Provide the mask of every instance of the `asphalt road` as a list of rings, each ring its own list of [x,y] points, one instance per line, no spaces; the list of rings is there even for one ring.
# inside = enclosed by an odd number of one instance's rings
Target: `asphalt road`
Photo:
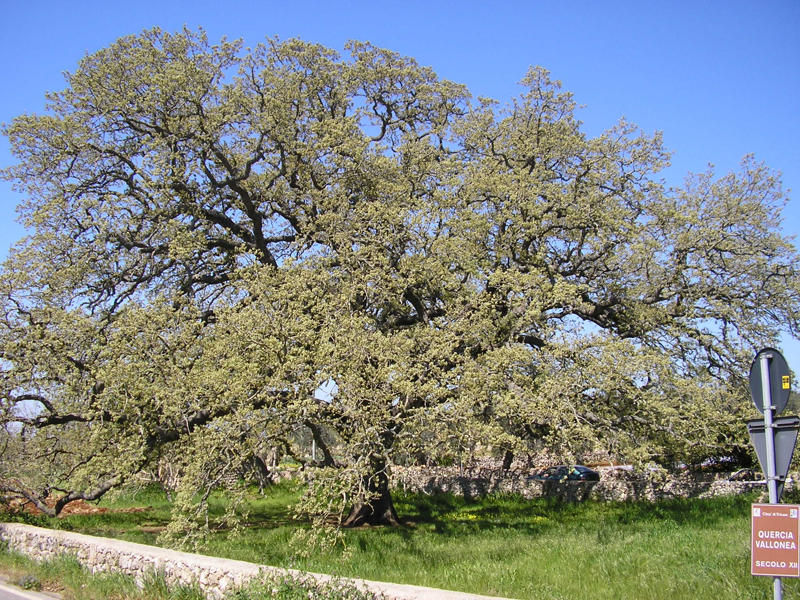
[[[55,594],[47,594],[24,590],[7,584],[7,583],[0,581],[0,600],[53,600],[61,597]]]

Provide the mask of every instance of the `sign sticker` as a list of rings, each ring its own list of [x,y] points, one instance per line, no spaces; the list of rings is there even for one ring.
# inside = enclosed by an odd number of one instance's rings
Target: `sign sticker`
[[[786,390],[790,389],[790,377],[786,375],[785,375],[783,376],[782,377],[782,389]]]

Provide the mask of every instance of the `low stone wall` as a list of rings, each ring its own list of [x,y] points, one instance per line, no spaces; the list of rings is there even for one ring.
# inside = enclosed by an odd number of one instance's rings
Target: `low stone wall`
[[[407,491],[426,493],[449,493],[469,497],[478,497],[496,493],[509,493],[518,494],[526,498],[552,497],[567,501],[581,501],[589,499],[608,501],[644,500],[651,501],[680,497],[689,498],[703,498],[739,494],[755,490],[765,490],[765,484],[756,482],[734,482],[723,479],[701,478],[689,475],[673,476],[660,480],[629,476],[626,472],[618,475],[603,474],[600,481],[542,481],[530,479],[525,473],[513,472],[499,472],[460,473],[447,468],[426,468],[407,467],[393,469],[392,484]],[[785,487],[786,491],[794,489],[794,480],[788,480]]]
[[[0,523],[0,538],[10,549],[38,560],[44,560],[64,554],[71,554],[91,572],[121,572],[140,581],[149,573],[160,573],[170,584],[197,585],[211,598],[221,598],[233,589],[260,575],[290,575],[323,583],[333,580],[330,576],[282,569],[233,560],[175,551],[129,542],[57,530],[50,530],[17,523]],[[390,600],[502,600],[497,598],[423,587],[352,579],[339,579],[371,592],[378,598]]]

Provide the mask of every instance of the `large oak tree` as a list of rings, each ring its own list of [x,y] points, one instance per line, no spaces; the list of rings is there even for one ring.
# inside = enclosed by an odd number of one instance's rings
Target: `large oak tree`
[[[53,515],[72,499],[95,499],[166,457],[181,466],[176,524],[189,528],[197,490],[236,484],[230,476],[271,445],[292,451],[292,437],[303,429],[321,449],[303,507],[315,514],[338,513],[344,525],[397,522],[387,475],[395,458],[468,445],[514,454],[538,444],[566,457],[601,452],[616,459],[663,462],[728,453],[742,440],[736,420],[747,410],[742,376],[754,350],[786,330],[797,336],[800,295],[796,248],[780,234],[782,194],[777,176],[749,157],[735,174],[690,176],[682,188],[668,188],[658,175],[669,159],[659,135],[647,136],[623,121],[596,138],[583,133],[571,96],[542,69],[531,69],[522,82],[523,93],[506,106],[484,99],[472,102],[465,87],[444,80],[409,58],[359,42],[349,43],[345,55],[307,42],[270,40],[247,51],[236,41],[210,45],[203,32],[150,30],[121,40],[81,61],[62,92],[51,94],[45,115],[22,115],[5,128],[18,162],[3,172],[26,197],[19,214],[32,235],[15,246],[2,271],[0,336],[3,449],[0,490],[25,497]]]

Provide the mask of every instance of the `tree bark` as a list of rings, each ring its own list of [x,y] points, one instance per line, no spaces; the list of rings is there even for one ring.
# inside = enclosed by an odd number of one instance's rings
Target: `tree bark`
[[[504,456],[502,466],[502,470],[507,471],[510,469],[514,459],[514,453],[510,450],[506,450]]]
[[[329,467],[336,467],[337,465],[335,460],[322,436],[322,429],[316,424],[306,419],[305,424],[311,432],[317,447],[323,454],[323,461],[318,463],[318,466]]]
[[[254,453],[250,459],[246,463],[250,470],[253,477],[256,481],[259,487],[259,492],[263,493],[264,489],[269,485],[273,483],[273,474],[260,455]]]
[[[342,522],[342,527],[351,528],[366,525],[376,525],[399,526],[401,523],[394,506],[389,487],[389,479],[386,473],[386,464],[376,464],[372,474],[364,477],[364,486],[368,494],[368,500],[356,502],[351,509],[348,515]]]

